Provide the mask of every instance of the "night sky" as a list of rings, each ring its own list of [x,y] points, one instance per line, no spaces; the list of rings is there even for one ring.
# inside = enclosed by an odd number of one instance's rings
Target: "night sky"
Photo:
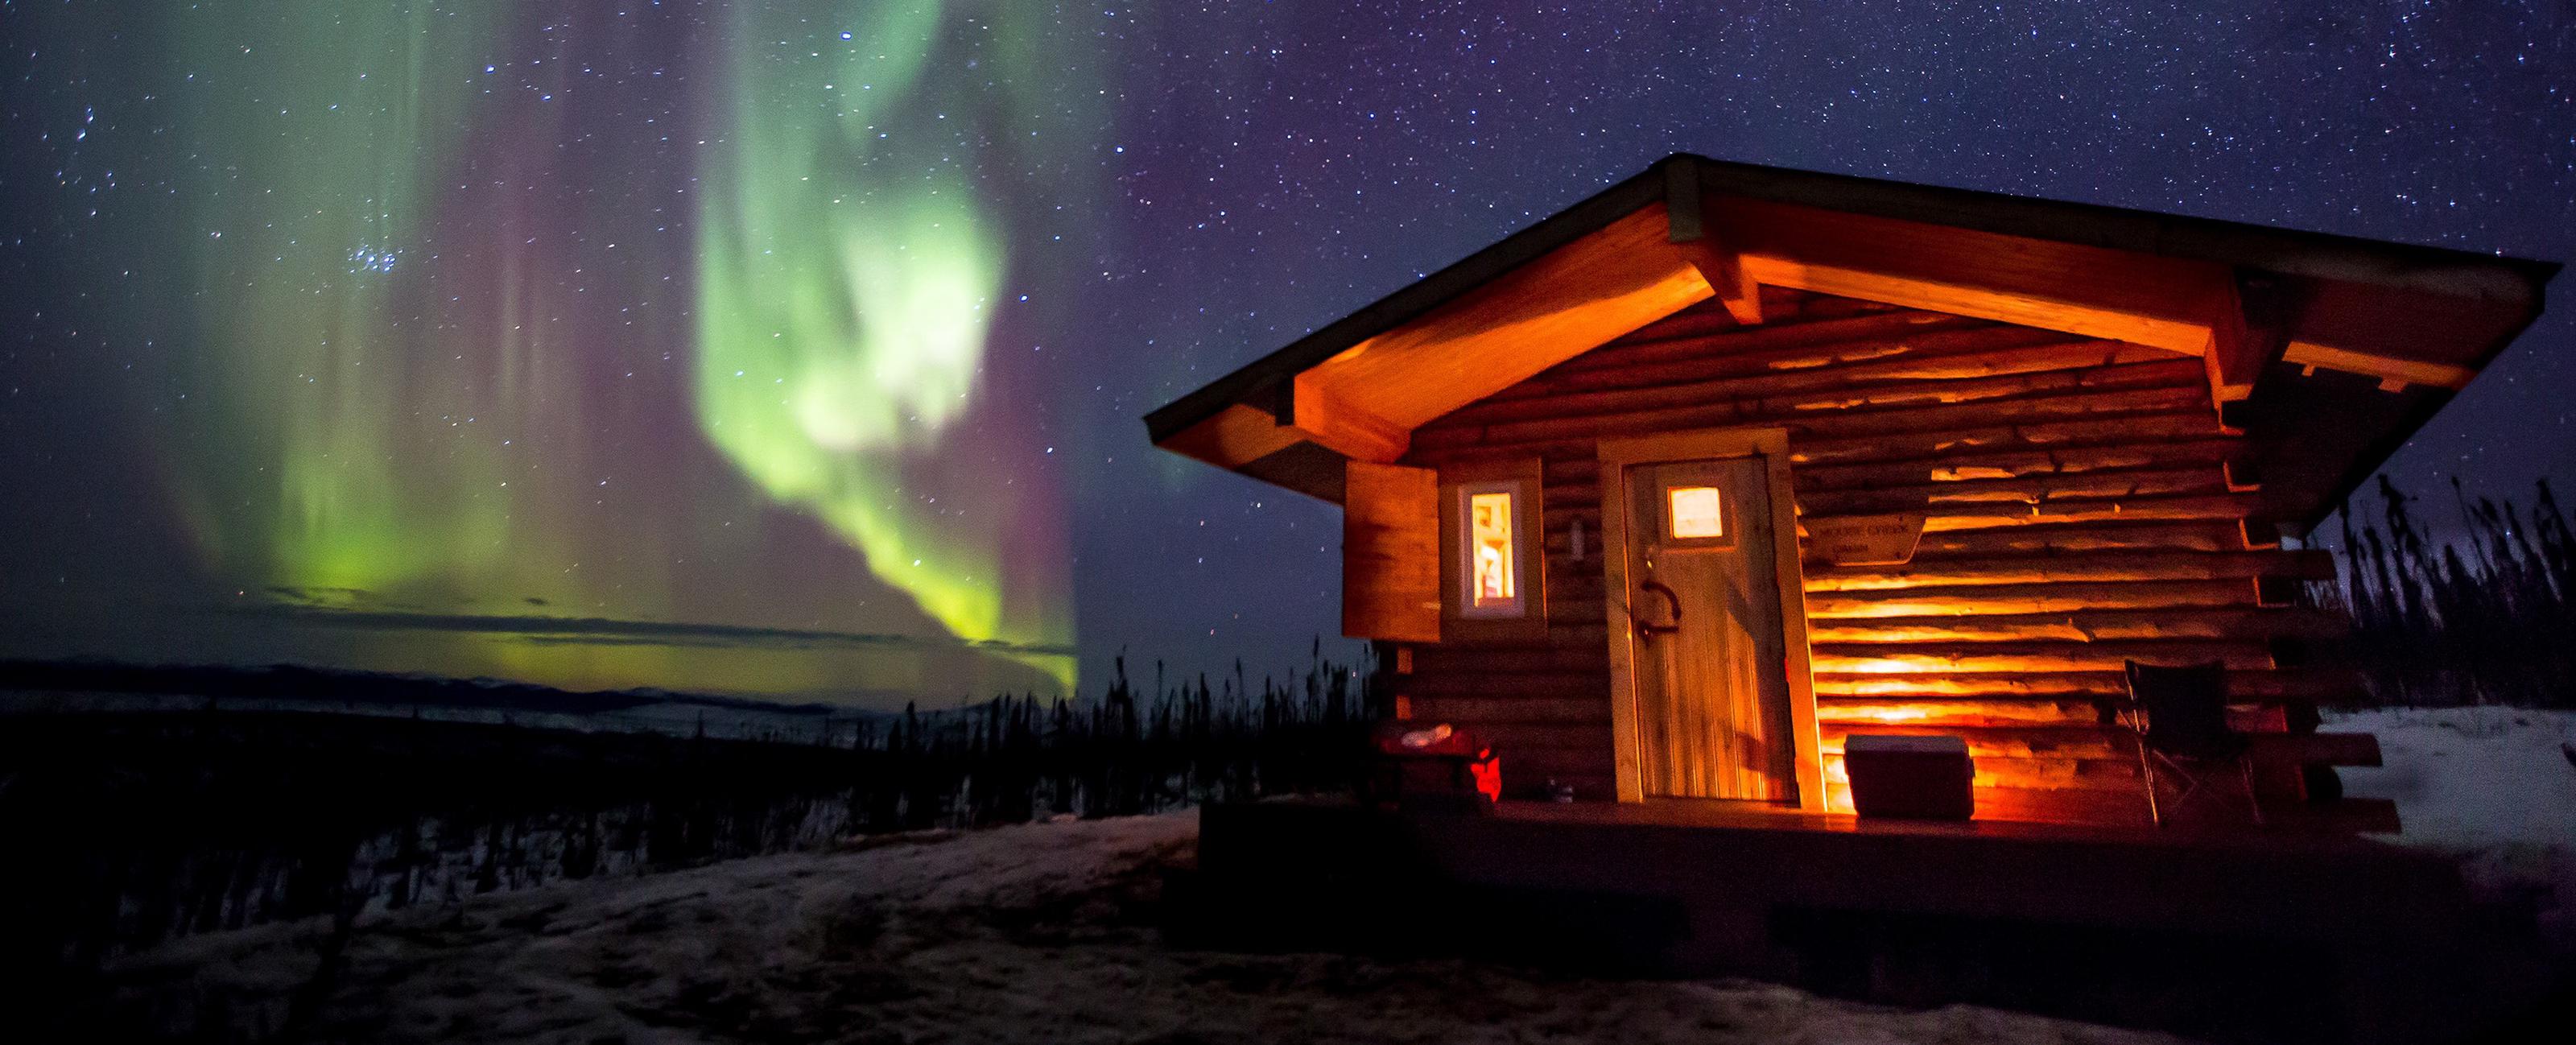
[[[1915,3],[1252,4],[464,2],[0,3],[0,655],[97,655],[149,662],[303,662],[600,687],[652,685],[888,706],[1105,679],[1112,654],[1189,671],[1301,667],[1316,635],[1338,656],[1338,510],[1146,446],[1138,415],[1675,152],[2549,258],[2576,256],[2576,8],[2557,0],[1994,5]],[[2576,311],[2562,305],[2391,462],[2402,484],[2524,495],[2535,478],[2576,476]]]

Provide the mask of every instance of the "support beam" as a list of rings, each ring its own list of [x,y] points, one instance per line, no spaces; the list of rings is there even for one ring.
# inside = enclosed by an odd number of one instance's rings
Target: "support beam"
[[[1350,402],[1324,388],[1311,372],[1297,376],[1284,399],[1278,423],[1302,434],[1305,438],[1356,461],[1390,464],[1403,457],[1408,447],[1410,431]]]
[[[2222,287],[2211,318],[2209,343],[2204,353],[2214,403],[2224,405],[2250,397],[2257,379],[2270,364],[2281,359],[2288,345],[2289,333],[2295,323],[2295,303],[2283,280],[2271,274],[2239,267]]]
[[[1763,321],[1757,283],[1742,266],[1736,256],[1703,239],[1678,245],[1684,257],[1708,284],[1723,306],[1740,326],[1759,326]]]
[[[1671,162],[1665,166],[1668,236],[1740,326],[1758,326],[1763,322],[1757,284],[1746,271],[1734,252],[1714,241],[1704,214],[1697,162]]]
[[[1305,438],[1303,434],[1278,424],[1270,414],[1251,406],[1236,404],[1165,439],[1160,447],[1224,468],[1235,469],[1284,449]]]
[[[2287,344],[2283,357],[2288,362],[2312,369],[2319,367],[2380,378],[2384,390],[2392,382],[2402,385],[2419,385],[2454,390],[2464,388],[2477,372],[2470,367],[2398,358],[2294,339]]]

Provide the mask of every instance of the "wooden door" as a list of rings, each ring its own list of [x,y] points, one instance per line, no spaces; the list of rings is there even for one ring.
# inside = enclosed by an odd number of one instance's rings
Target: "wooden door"
[[[1775,523],[1767,461],[1759,455],[1625,465],[1625,558],[1638,775],[1642,795],[1775,801],[1797,798],[1797,757],[1785,656]]]

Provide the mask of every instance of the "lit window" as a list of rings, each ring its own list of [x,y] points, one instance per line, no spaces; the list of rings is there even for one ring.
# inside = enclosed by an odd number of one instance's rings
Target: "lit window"
[[[1437,578],[1444,637],[1470,642],[1505,641],[1542,638],[1546,635],[1545,592],[1549,581],[1542,553],[1544,496],[1538,458],[1471,462],[1443,472],[1439,485]]]
[[[1470,593],[1470,606],[1480,609],[1509,606],[1517,601],[1514,568],[1515,551],[1513,543],[1513,496],[1510,492],[1474,493],[1469,498],[1472,579]]]
[[[1689,486],[1668,488],[1670,535],[1675,538],[1718,538],[1724,536],[1720,491],[1715,487]]]

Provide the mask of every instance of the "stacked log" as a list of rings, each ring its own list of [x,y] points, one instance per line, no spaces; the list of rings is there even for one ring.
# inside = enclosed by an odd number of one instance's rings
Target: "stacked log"
[[[1709,305],[1684,311],[1417,429],[1407,463],[1435,467],[1480,459],[1540,458],[1549,633],[1543,642],[1418,646],[1404,686],[1416,715],[1473,725],[1494,738],[1516,786],[1554,780],[1591,799],[1613,794],[1598,441],[1693,428],[1786,428],[1801,526],[1819,518],[1922,512],[1926,530],[1910,562],[1886,567],[1807,563],[1804,582],[1821,740],[1834,781],[1843,739],[1860,732],[1936,730],[1965,736],[1977,761],[1982,800],[2007,808],[2050,790],[2137,794],[2135,747],[2099,726],[2095,698],[2120,692],[2123,661],[2228,664],[2240,715],[2277,724],[2314,720],[2296,709],[2351,683],[2303,654],[2344,634],[2340,615],[2281,603],[2283,585],[2333,577],[2331,558],[2262,540],[2253,489],[2230,476],[2244,439],[2218,422],[2200,360],[2140,346],[1765,288],[1765,326],[1741,329]],[[1579,560],[1570,535],[1578,524],[1589,537]]]

